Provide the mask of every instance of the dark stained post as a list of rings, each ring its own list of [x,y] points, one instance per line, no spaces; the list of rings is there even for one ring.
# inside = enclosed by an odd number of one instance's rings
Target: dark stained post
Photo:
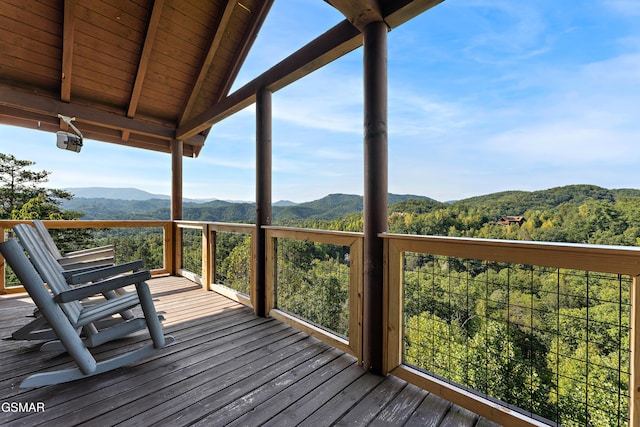
[[[171,220],[178,220],[182,219],[183,211],[182,213],[183,167],[183,142],[180,140],[173,140],[171,143],[171,168],[172,172],[171,187]]]
[[[383,241],[377,234],[388,231],[388,152],[387,113],[387,25],[383,22],[374,22],[367,25],[364,30],[364,247],[363,332],[363,366],[374,373],[381,374],[383,369],[383,292],[384,252]]]
[[[255,315],[264,317],[266,313],[266,242],[265,231],[262,226],[271,224],[272,216],[272,95],[265,87],[257,91],[256,102],[256,241],[255,245],[256,257],[255,272],[256,276],[255,285]]]
[[[182,200],[183,198],[183,140],[172,140],[171,145],[171,169],[172,173],[171,180],[171,221],[182,220],[183,210]],[[173,232],[172,264],[171,266],[165,266],[170,270],[169,274],[174,274],[181,266],[177,264],[180,257],[176,256],[180,253],[181,247],[181,236],[177,234],[179,230],[174,225]]]

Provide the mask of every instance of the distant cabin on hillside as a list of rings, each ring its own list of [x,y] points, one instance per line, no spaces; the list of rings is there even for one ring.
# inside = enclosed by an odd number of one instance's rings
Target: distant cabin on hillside
[[[502,216],[497,222],[498,225],[508,226],[509,225],[521,225],[523,224],[525,220],[523,216]]]

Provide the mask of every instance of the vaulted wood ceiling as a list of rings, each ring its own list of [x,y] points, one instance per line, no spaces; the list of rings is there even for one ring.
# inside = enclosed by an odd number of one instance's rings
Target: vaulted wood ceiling
[[[0,123],[16,125],[52,131],[61,129],[57,114],[77,117],[76,124],[87,138],[168,152],[177,125],[215,103],[227,94],[273,1],[247,0],[41,0],[37,1],[3,0],[0,6]],[[206,131],[185,141],[185,156],[197,155],[204,142]]]
[[[391,29],[443,0],[326,0],[328,7],[335,6],[347,19],[235,94],[228,93],[274,0],[1,0],[0,5],[0,123],[54,132],[67,127],[57,114],[74,117],[85,138],[159,151],[170,152],[173,139],[184,139],[184,156],[197,156],[213,124],[255,99],[251,93],[257,84],[277,89],[352,50],[362,43],[358,30],[372,20],[385,20]]]

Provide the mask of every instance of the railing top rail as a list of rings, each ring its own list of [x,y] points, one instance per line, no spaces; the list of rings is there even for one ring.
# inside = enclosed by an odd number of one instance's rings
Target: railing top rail
[[[205,221],[200,221],[180,220],[175,220],[174,222],[178,228],[188,228],[201,229],[207,226],[209,223]]]
[[[49,228],[107,228],[130,227],[165,227],[172,222],[169,220],[43,220],[44,224]],[[0,220],[0,226],[7,228],[10,228],[18,224],[27,223],[31,223],[31,220]]]
[[[249,234],[254,232],[256,228],[255,224],[243,223],[219,222],[211,222],[209,224],[211,228],[217,231],[240,232]]]
[[[280,238],[286,238],[298,240],[305,240],[323,243],[350,246],[355,242],[363,239],[363,234],[361,233],[338,231],[313,229],[275,226],[263,226],[263,227],[271,237]]]
[[[364,233],[356,232],[351,232],[334,230],[330,230],[307,228],[294,227],[276,226],[262,226],[263,229],[270,230],[286,232],[296,232],[296,231],[314,234],[334,235],[339,236],[349,236],[353,237],[362,238]]]
[[[425,236],[382,233],[378,236],[393,241],[393,248],[398,251],[421,252],[436,255],[441,255],[493,261],[564,268],[611,273],[626,274],[633,276],[640,275],[640,247],[634,247],[548,242],[522,241],[491,239],[479,239],[443,236]]]

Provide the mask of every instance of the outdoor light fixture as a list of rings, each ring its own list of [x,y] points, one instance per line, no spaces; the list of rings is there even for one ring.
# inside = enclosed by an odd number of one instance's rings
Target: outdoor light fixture
[[[75,133],[68,132],[64,131],[60,131],[56,132],[57,138],[57,147],[59,148],[77,152],[80,152],[83,144],[83,135],[72,123],[75,119],[75,117],[69,117],[58,114],[58,118],[64,121]]]

